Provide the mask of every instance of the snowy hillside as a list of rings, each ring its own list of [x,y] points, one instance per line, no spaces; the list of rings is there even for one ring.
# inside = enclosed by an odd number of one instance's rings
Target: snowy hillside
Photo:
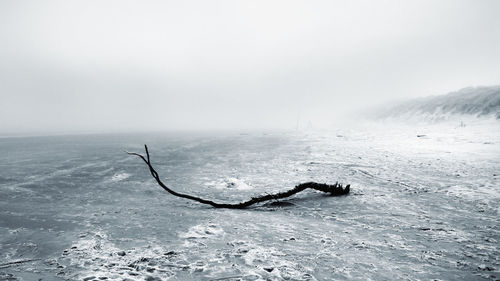
[[[374,116],[378,119],[397,119],[408,120],[431,121],[442,121],[459,118],[489,117],[500,120],[500,86],[493,86],[491,87],[469,87],[444,95],[426,97],[405,102],[391,107],[378,110]]]

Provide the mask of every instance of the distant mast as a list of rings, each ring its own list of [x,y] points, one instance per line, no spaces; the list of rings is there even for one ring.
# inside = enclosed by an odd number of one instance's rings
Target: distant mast
[[[300,110],[297,114],[296,126],[295,130],[296,129],[297,132],[299,130],[300,118]]]

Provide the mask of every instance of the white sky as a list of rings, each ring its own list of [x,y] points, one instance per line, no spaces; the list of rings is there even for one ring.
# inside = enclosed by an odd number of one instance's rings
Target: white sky
[[[205,1],[38,1],[2,0],[0,4],[0,134],[106,131],[220,129],[293,128],[300,112],[301,122],[309,121],[318,126],[331,126],[343,113],[396,99],[447,93],[467,86],[500,84],[500,1],[471,0],[409,1]]]

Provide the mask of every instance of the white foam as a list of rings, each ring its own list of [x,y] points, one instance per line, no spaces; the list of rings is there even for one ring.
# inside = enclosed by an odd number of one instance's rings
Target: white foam
[[[245,190],[250,190],[254,188],[251,185],[247,183],[243,180],[238,178],[233,177],[229,177],[222,180],[216,181],[210,181],[205,183],[206,186],[212,187],[218,189],[226,189]]]
[[[180,233],[179,236],[180,238],[189,239],[200,239],[211,237],[223,237],[225,234],[225,232],[220,226],[210,223],[206,224],[202,224],[196,225],[192,227],[186,232]]]
[[[126,173],[117,173],[112,176],[111,181],[116,182],[117,182],[121,181],[130,177],[130,174]]]
[[[174,268],[181,269],[182,265],[172,263],[169,258],[168,250],[158,246],[148,246],[139,248],[121,249],[109,240],[105,232],[96,231],[82,234],[80,239],[69,248],[65,250],[59,262],[63,264],[68,264],[74,271],[65,270],[70,274],[64,277],[73,280],[79,280],[86,278],[94,277],[93,281],[103,277],[107,280],[144,280],[145,276],[164,279],[171,277],[174,273],[171,269]]]

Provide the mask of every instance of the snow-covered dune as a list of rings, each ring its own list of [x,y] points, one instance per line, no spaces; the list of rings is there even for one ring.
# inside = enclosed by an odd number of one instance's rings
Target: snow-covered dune
[[[421,121],[429,121],[433,122],[460,119],[481,118],[495,119],[500,121],[500,86],[492,86],[488,87],[469,87],[444,95],[421,98],[408,101],[392,106],[377,110],[374,116],[377,119],[389,119]]]

